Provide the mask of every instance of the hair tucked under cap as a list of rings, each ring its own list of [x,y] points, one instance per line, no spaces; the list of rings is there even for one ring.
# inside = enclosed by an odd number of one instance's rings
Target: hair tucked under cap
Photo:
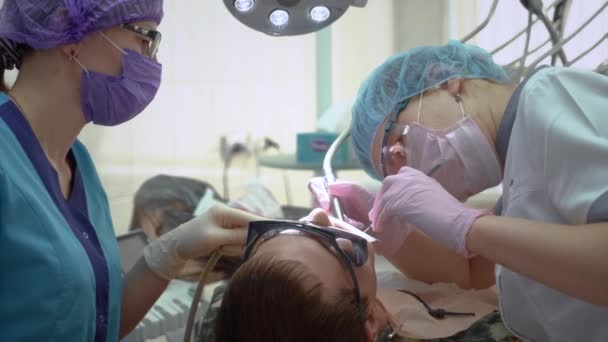
[[[163,16],[163,0],[4,0],[0,13],[0,36],[4,41],[9,40],[15,44],[23,44],[34,49],[48,49],[62,45],[80,42],[87,34],[125,23],[140,21],[153,21],[159,24]],[[2,48],[4,56],[7,49]]]
[[[20,68],[20,64],[22,56],[21,48],[11,40],[0,37],[0,69],[12,70],[15,66]]]
[[[406,107],[411,97],[417,95],[426,90],[442,84],[451,79],[488,79],[500,82],[508,82],[509,78],[503,69],[493,61],[491,55],[486,51],[476,46],[463,44],[458,41],[452,41],[445,45],[439,46],[425,46],[412,49],[406,52],[395,55],[373,71],[366,81],[362,84],[352,110],[352,137],[354,149],[366,173],[376,179],[381,180],[372,160],[372,147],[376,132],[387,116],[396,111],[400,111]]]

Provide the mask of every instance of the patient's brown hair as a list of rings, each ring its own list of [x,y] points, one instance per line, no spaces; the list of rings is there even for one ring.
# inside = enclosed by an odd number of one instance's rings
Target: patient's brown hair
[[[262,254],[253,257],[239,268],[228,285],[219,312],[216,324],[216,342],[305,342],[316,341],[349,342],[366,341],[365,334],[355,301],[355,290],[346,290],[335,296],[324,295],[322,291],[323,287],[318,278],[311,273],[308,266],[297,261],[279,260]],[[367,312],[367,303],[362,299],[364,312]]]

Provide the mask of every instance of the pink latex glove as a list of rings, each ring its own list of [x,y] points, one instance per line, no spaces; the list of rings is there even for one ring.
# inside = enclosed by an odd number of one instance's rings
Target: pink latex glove
[[[309,180],[308,187],[315,199],[315,206],[319,207],[327,211],[331,211],[331,196],[339,198],[342,205],[343,212],[348,219],[348,223],[360,229],[367,228],[371,223],[368,214],[372,207],[374,202],[374,195],[362,187],[350,181],[338,180],[326,186],[324,177],[316,177]]]
[[[380,232],[384,235],[394,234],[400,245],[414,226],[435,240],[467,257],[471,256],[466,249],[466,236],[472,224],[478,217],[491,214],[491,211],[470,209],[451,195],[434,179],[429,177],[417,170],[407,167],[402,167],[397,175],[386,177],[370,214],[373,229]],[[376,235],[381,240],[387,239],[380,236]]]
[[[376,204],[370,212],[369,217],[372,223],[373,236],[377,238],[374,247],[378,254],[388,257],[396,253],[408,236],[415,228],[405,220],[396,208],[387,211],[382,209],[382,199],[379,195],[377,198]],[[384,185],[379,194],[383,194]]]

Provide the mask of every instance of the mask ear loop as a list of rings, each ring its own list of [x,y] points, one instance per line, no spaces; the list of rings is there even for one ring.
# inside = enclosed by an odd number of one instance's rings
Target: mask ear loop
[[[420,93],[420,98],[419,103],[417,116],[417,120],[416,122],[420,124],[421,107],[422,103],[423,95],[424,91]]]
[[[70,61],[73,61],[77,63],[88,76],[89,72],[87,68],[80,62],[76,56],[76,53],[74,52],[73,51],[70,57]]]
[[[108,37],[102,32],[100,30],[99,34],[109,43],[117,49],[123,54],[126,55],[127,53],[125,50],[120,47],[115,43]]]
[[[466,116],[465,111],[463,106],[463,102],[461,97],[458,93],[458,95],[455,95],[455,99],[457,103],[458,102],[460,106],[462,117],[463,119]]]

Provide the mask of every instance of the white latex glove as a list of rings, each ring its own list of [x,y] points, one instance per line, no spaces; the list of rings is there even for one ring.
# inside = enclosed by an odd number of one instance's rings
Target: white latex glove
[[[188,260],[206,256],[222,247],[224,253],[237,255],[241,253],[246,240],[248,224],[251,221],[265,219],[240,210],[231,208],[219,202],[201,215],[165,234],[144,248],[144,258],[149,268],[156,274],[162,278],[170,280],[179,275],[185,264]]]

